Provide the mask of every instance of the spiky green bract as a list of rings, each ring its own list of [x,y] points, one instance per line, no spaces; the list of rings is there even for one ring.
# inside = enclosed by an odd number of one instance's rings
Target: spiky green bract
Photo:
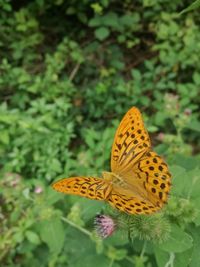
[[[169,238],[170,232],[171,230],[170,223],[166,217],[165,218],[164,213],[158,213],[151,215],[132,215],[124,214],[120,212],[116,211],[112,212],[112,216],[115,220],[117,229],[121,231],[123,235],[127,235],[128,232],[129,238],[133,241],[133,239],[138,238],[141,240],[145,240],[154,242],[155,243],[161,243],[165,241]]]
[[[196,210],[195,206],[190,200],[181,198],[171,197],[169,201],[165,211],[168,216],[170,217],[170,221],[173,221],[178,224],[183,226],[194,221],[198,213],[197,208]]]
[[[147,240],[151,241],[155,243],[161,243],[167,240],[169,236],[171,228],[170,229],[170,224],[166,218],[160,213],[156,213],[158,214],[148,216],[142,215],[138,216],[130,216],[129,221],[129,231],[130,237],[132,240],[136,238],[138,238],[141,240]]]

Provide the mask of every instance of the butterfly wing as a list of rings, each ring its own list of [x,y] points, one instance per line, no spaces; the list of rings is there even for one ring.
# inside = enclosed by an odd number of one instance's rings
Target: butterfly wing
[[[138,182],[145,191],[144,190],[142,191],[146,193],[146,198],[154,204],[154,205],[162,207],[166,202],[167,200],[171,185],[171,175],[169,171],[168,167],[164,160],[156,153],[152,151],[147,151],[142,157],[139,161],[135,164],[133,172]],[[126,173],[126,179],[128,183],[131,181],[131,172],[127,172],[129,173]]]
[[[112,191],[108,197],[108,201],[110,205],[124,212],[131,214],[150,214],[160,210],[167,201],[168,196],[171,185],[171,175],[169,172],[167,165],[162,158],[152,151],[150,151],[145,153],[142,157],[136,164],[133,171],[126,174],[126,189],[124,190],[122,186],[118,186],[114,185]]]
[[[139,214],[150,214],[155,212],[159,210],[161,208],[155,205],[154,205],[149,201],[137,196],[134,196],[133,192],[126,192],[126,194],[123,194],[119,188],[113,188],[112,192],[111,193],[108,198],[108,201],[110,205],[114,207],[123,212],[125,212],[132,215]]]
[[[131,215],[136,213],[140,214],[147,213],[147,211],[136,212],[135,202],[142,204],[141,201],[149,204],[148,213],[154,212],[162,207],[164,203],[166,203],[171,184],[171,177],[167,165],[162,158],[152,151],[149,136],[145,128],[140,111],[137,108],[133,107],[126,113],[119,126],[116,133],[112,149],[111,162],[111,166],[112,172],[116,173],[128,187],[131,193],[123,194],[122,188],[117,188],[117,194],[114,193],[115,197],[117,195],[120,200],[121,201],[131,203],[135,208],[127,207],[124,203],[121,207],[117,207],[113,197],[110,198],[110,203],[114,202],[114,206],[121,210],[128,212],[128,209],[131,209]],[[146,209],[148,206],[142,206]],[[139,198],[141,202],[138,202]],[[136,209],[140,211],[140,208]]]
[[[125,115],[122,120],[116,132],[112,148],[111,159],[111,171],[119,175],[127,172],[127,170],[132,169],[133,166],[141,157],[151,146],[150,139],[148,134],[145,128],[140,111],[136,107],[132,107]]]
[[[101,200],[105,200],[109,194],[111,190],[111,184],[105,180],[103,179],[92,177],[73,177],[69,178],[65,178],[58,181],[52,184],[52,188],[57,191],[63,193],[77,195],[85,197],[90,199]]]

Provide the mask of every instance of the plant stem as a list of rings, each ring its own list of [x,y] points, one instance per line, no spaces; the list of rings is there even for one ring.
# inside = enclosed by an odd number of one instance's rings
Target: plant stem
[[[84,228],[75,224],[75,223],[64,217],[61,217],[61,219],[65,222],[66,222],[75,228],[82,232],[90,237],[91,237],[92,233],[90,232]]]
[[[110,263],[109,266],[109,267],[113,267],[112,266],[114,262],[114,259],[112,258]]]
[[[166,263],[164,267],[173,267],[174,265],[175,254],[171,252],[170,255],[168,262]]]
[[[143,257],[146,249],[147,241],[145,240],[143,244],[143,246],[140,256],[141,259]]]

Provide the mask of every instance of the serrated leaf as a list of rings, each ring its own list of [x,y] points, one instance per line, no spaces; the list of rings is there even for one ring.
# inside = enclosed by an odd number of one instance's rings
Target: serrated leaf
[[[189,264],[191,260],[192,248],[190,249],[183,252],[185,253],[176,253],[174,262],[174,266],[179,267],[186,267],[190,266],[191,267]]]

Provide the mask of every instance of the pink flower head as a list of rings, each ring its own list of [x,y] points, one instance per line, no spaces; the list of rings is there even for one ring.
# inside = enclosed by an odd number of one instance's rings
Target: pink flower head
[[[157,136],[157,140],[161,141],[161,143],[164,139],[165,135],[163,132],[160,132]]]
[[[186,116],[190,116],[192,112],[192,110],[188,108],[187,107],[184,111],[184,113]]]
[[[94,222],[96,231],[98,235],[102,238],[106,238],[112,234],[116,228],[116,225],[114,221],[110,216],[106,215],[104,215],[98,214],[95,218]]]
[[[39,194],[43,192],[43,188],[39,186],[35,188],[34,192],[37,194]]]

